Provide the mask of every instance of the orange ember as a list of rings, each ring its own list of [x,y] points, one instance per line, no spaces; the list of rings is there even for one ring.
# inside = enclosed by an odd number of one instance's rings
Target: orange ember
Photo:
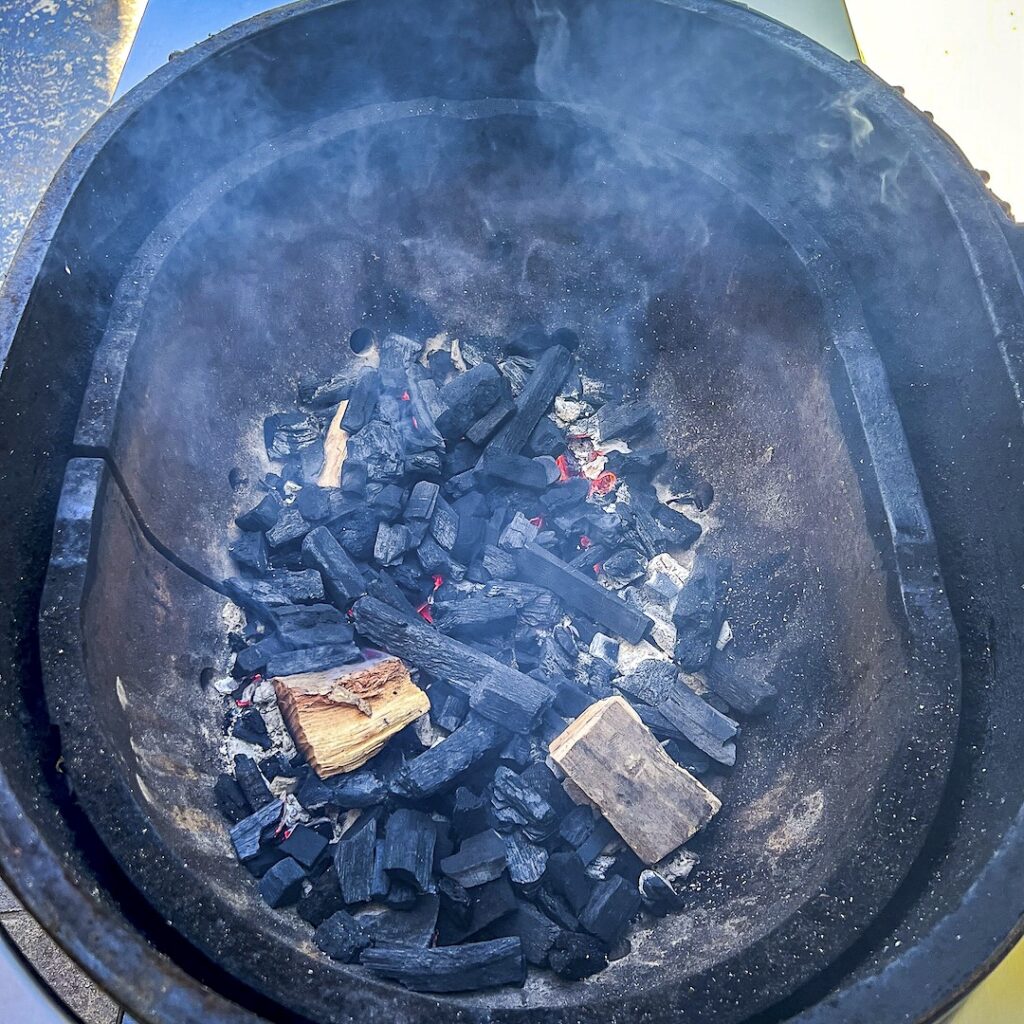
[[[606,495],[614,488],[617,482],[617,478],[616,474],[610,471],[605,471],[600,474],[591,482],[589,490],[590,494]]]
[[[585,550],[592,546],[592,540],[586,535],[581,535],[579,542],[579,549]]]
[[[444,582],[444,577],[439,574],[433,576],[433,590],[436,591],[441,587]]]
[[[559,482],[565,482],[571,479],[574,475],[571,469],[567,456],[564,453],[555,459],[559,472]]]
[[[416,609],[417,613],[427,622],[433,624],[433,619],[431,609],[429,603],[425,602]]]
[[[539,529],[542,529],[544,525],[544,520],[542,516],[539,516],[529,519],[530,523]]]

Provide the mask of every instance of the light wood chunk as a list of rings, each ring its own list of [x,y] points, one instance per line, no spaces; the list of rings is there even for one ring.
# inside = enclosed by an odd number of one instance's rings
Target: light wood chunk
[[[572,785],[565,787],[571,797],[577,788],[596,806],[621,837],[646,864],[655,864],[689,839],[719,811],[721,804],[718,798],[667,755],[627,701],[619,695],[592,704],[549,745],[550,757]]]
[[[341,426],[341,421],[347,408],[348,400],[340,401],[326,434],[324,444],[324,461],[322,470],[317,481],[319,486],[334,488],[340,486],[341,472],[346,457],[349,435]]]
[[[298,748],[321,778],[355,770],[379,752],[390,737],[430,710],[427,694],[412,682],[408,668],[397,658],[382,655],[365,661],[319,672],[277,677],[272,680],[282,715]]]

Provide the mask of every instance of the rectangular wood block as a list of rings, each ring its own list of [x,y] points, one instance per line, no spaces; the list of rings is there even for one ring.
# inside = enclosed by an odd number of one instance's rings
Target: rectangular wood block
[[[722,805],[717,797],[667,755],[627,701],[620,696],[610,697],[591,705],[549,744],[550,759],[564,772],[571,785],[565,787],[571,796],[576,788],[597,807],[622,838],[646,864],[655,864],[689,839],[715,815]]]

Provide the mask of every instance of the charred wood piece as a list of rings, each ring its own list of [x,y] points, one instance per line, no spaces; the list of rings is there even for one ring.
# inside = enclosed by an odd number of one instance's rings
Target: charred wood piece
[[[484,942],[429,949],[410,949],[406,947],[378,947],[364,950],[359,963],[376,973],[416,991],[437,993],[467,991],[509,984],[523,985],[526,970],[521,941],[516,937],[507,937]]]

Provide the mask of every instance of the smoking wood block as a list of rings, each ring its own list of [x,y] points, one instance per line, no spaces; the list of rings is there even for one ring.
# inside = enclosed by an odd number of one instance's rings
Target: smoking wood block
[[[408,616],[371,597],[363,597],[353,605],[356,630],[369,641],[415,667],[443,679],[472,698],[480,691],[482,681],[490,675],[502,686],[511,699],[515,699],[531,721],[536,719],[553,700],[553,693],[541,683],[454,639],[444,635],[417,616]]]
[[[500,430],[490,443],[489,450],[518,454],[524,447],[541,419],[553,402],[572,366],[572,354],[562,346],[556,345],[544,351],[516,400],[516,411],[511,419]]]
[[[380,751],[389,738],[429,710],[429,700],[425,692],[413,683],[406,666],[396,657],[378,656],[353,664],[334,667],[323,671],[272,678],[279,706],[297,747],[321,778],[355,770]]]
[[[622,838],[646,864],[654,864],[694,835],[722,807],[718,798],[668,757],[628,702],[618,695],[596,702],[565,729],[549,746],[550,758],[601,812]]]
[[[392,880],[411,885],[420,893],[432,891],[431,879],[437,830],[433,821],[426,813],[406,808],[395,810],[388,820],[385,837],[382,866]]]
[[[334,867],[343,899],[347,905],[369,901],[374,896],[375,851],[377,843],[377,824],[375,818],[369,818],[363,824],[358,824],[339,841],[334,856]]]
[[[317,481],[320,487],[340,487],[342,468],[346,457],[349,433],[342,425],[349,401],[344,400],[339,402],[324,439],[324,464]]]
[[[366,591],[366,584],[358,568],[330,531],[322,526],[311,530],[302,541],[302,557],[304,564],[320,572],[326,594],[338,607],[344,609]]]
[[[492,752],[508,741],[509,733],[497,724],[471,714],[463,724],[445,739],[406,764],[397,775],[392,785],[393,791],[402,796],[413,798],[426,797],[453,787],[474,767]]]
[[[414,990],[434,993],[467,991],[507,984],[523,985],[526,969],[521,941],[516,937],[507,937],[484,942],[429,949],[412,949],[405,947],[380,947],[364,950],[359,962],[374,972]]]
[[[520,549],[517,556],[520,572],[524,579],[549,590],[565,602],[607,629],[632,643],[638,643],[653,624],[650,618],[632,608],[618,597],[556,557],[534,541]]]
[[[494,880],[504,871],[507,865],[507,859],[505,843],[501,836],[491,828],[479,834],[468,837],[462,843],[458,852],[441,860],[440,869],[443,873],[456,881],[466,890]]]
[[[713,657],[704,670],[705,679],[710,690],[738,711],[747,714],[757,714],[766,712],[776,698],[776,688],[766,681],[758,678],[746,671],[734,661],[721,657]]]

